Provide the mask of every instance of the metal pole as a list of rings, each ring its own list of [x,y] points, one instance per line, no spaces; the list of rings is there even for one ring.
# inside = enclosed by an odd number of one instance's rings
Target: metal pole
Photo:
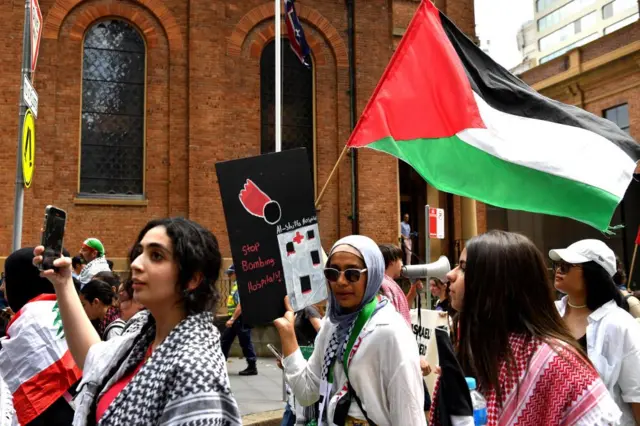
[[[19,111],[19,119],[17,143],[16,166],[15,194],[14,207],[13,240],[12,249],[14,251],[21,248],[23,213],[24,191],[24,182],[22,166],[22,136],[24,119],[27,107],[24,98],[23,86],[25,78],[30,78],[31,59],[30,50],[30,21],[31,19],[30,0],[25,0],[25,11],[23,37],[23,53],[20,86]]]
[[[430,227],[429,212],[430,206],[427,204],[425,207],[425,263],[431,263],[431,257],[430,250],[431,252],[430,235]],[[424,285],[426,297],[427,307],[429,309],[431,309],[432,303],[432,299],[429,282],[429,277],[426,277],[426,281]]]
[[[279,153],[282,149],[282,96],[282,62],[281,64],[282,54],[281,25],[281,0],[275,0],[275,151]]]

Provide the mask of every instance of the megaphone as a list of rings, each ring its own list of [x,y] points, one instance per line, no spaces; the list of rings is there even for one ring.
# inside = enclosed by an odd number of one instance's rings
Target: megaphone
[[[442,256],[435,262],[427,264],[402,266],[402,276],[412,280],[422,278],[434,277],[444,281],[446,280],[446,275],[451,269],[449,260],[446,256]]]

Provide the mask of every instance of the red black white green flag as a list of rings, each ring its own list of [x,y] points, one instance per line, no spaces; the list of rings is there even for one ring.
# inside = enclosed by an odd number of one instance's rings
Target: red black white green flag
[[[630,183],[640,155],[640,145],[612,122],[575,107],[544,97],[496,63],[483,52],[427,0],[423,0],[348,142],[349,147],[366,147],[388,153],[408,163],[427,181],[440,190],[472,198],[500,207],[570,217],[603,230],[607,229],[614,211]]]

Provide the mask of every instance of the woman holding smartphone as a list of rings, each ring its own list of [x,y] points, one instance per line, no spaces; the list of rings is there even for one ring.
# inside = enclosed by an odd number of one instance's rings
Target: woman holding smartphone
[[[162,425],[213,424],[240,425],[241,421],[236,403],[231,393],[224,360],[220,348],[219,333],[213,325],[212,308],[218,296],[214,286],[220,272],[221,256],[215,236],[197,223],[181,218],[152,220],[142,229],[130,254],[134,298],[148,309],[131,320],[122,335],[103,343],[85,313],[71,277],[71,261],[68,257],[55,260],[56,271],[50,269],[41,273],[54,284],[70,351],[83,374],[76,403],[74,426],[95,425],[149,424]],[[41,263],[44,247],[35,248],[35,264]]]
[[[384,275],[385,263],[377,244],[366,236],[352,235],[339,240],[332,248],[324,271],[330,288],[328,313],[316,338],[314,351],[307,362],[302,355],[294,328],[295,318],[287,299],[285,316],[274,321],[280,335],[284,358],[282,362],[287,382],[301,405],[311,405],[319,401],[319,425],[338,425],[367,422],[378,425],[423,425],[427,422],[423,409],[424,397],[418,350],[414,337],[404,320],[387,299],[378,295]]]

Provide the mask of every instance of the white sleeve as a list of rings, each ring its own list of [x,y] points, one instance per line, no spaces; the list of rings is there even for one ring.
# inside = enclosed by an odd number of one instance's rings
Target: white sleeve
[[[310,358],[307,362],[299,349],[294,353],[283,359],[283,367],[285,374],[285,378],[299,404],[306,406],[313,405],[319,398],[319,393],[325,344],[327,336],[333,328],[325,326],[325,320],[315,341],[315,348]]]
[[[621,389],[621,395],[624,402],[631,403],[640,403],[640,369],[637,367],[640,366],[640,326],[634,321],[633,325],[626,332],[624,336],[625,341],[623,347],[628,349],[621,361],[621,366],[618,383]]]
[[[396,330],[385,346],[385,361],[389,369],[386,392],[389,403],[391,425],[426,425],[426,419],[424,409],[424,387],[422,374],[419,364],[419,353],[413,337],[408,330]]]

